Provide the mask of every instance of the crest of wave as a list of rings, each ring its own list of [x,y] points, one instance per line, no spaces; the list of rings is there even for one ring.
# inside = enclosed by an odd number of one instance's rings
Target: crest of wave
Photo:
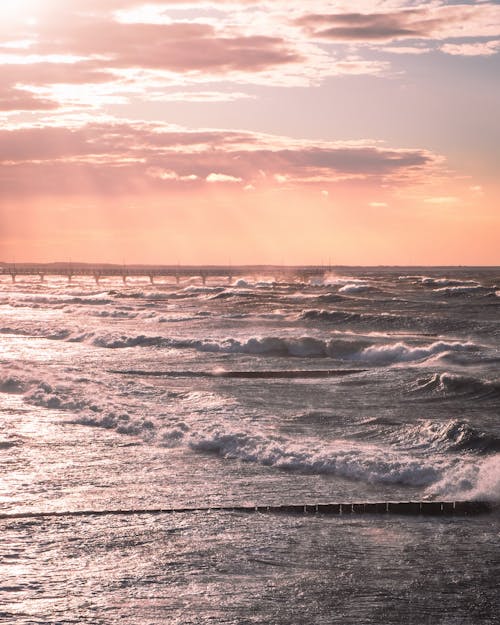
[[[483,459],[478,462],[464,464],[458,467],[454,470],[445,474],[443,478],[431,486],[428,490],[428,494],[435,496],[444,496],[456,499],[471,500],[493,501],[496,502],[500,501],[500,454],[496,454]]]

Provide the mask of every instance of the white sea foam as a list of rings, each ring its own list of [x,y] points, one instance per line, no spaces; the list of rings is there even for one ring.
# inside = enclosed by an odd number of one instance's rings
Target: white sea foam
[[[471,342],[456,342],[437,341],[427,345],[419,346],[410,346],[402,342],[393,344],[373,345],[362,350],[359,355],[359,360],[369,363],[381,365],[414,361],[424,360],[433,356],[449,352],[460,352],[473,350],[477,347]]]
[[[500,440],[492,435],[474,428],[470,423],[457,419],[453,419],[442,421],[436,421],[425,419],[412,424],[401,426],[391,431],[386,437],[393,447],[404,450],[411,450],[426,454],[430,453],[467,452],[485,454],[500,450]]]
[[[295,443],[288,439],[276,436],[264,436],[258,433],[234,430],[214,426],[199,432],[191,432],[187,437],[187,442],[193,450],[205,452],[214,452],[225,458],[231,458],[287,470],[294,470],[307,473],[330,474],[346,478],[370,483],[403,484],[414,486],[427,486],[439,480],[450,463],[445,460],[430,461],[401,453],[395,453],[386,448],[344,440],[325,442],[310,439]]]
[[[421,279],[422,284],[430,286],[436,286],[445,287],[473,285],[478,286],[479,284],[476,280],[464,280],[452,278],[436,278],[424,276]]]
[[[479,285],[459,285],[453,286],[441,287],[433,290],[434,294],[435,293],[446,295],[457,295],[475,293],[481,292],[485,292],[486,288]]]
[[[241,288],[246,288],[250,287],[250,283],[246,280],[239,278],[241,279],[238,279],[231,284],[232,287]]]
[[[365,292],[371,289],[370,285],[360,282],[358,283],[350,283],[346,284],[339,289],[339,293],[346,294],[353,294]]]
[[[317,286],[341,286],[349,284],[366,284],[366,280],[352,277],[340,276],[333,274],[327,274],[324,278],[317,282]]]
[[[444,372],[435,374],[429,378],[418,379],[413,385],[411,390],[415,392],[427,392],[436,394],[453,395],[470,395],[476,397],[500,397],[500,379],[482,379],[470,376],[448,372]]]
[[[471,460],[463,462],[452,470],[445,472],[442,478],[428,488],[428,495],[464,500],[482,500],[500,502],[500,453],[477,460]]]
[[[56,306],[76,304],[91,305],[97,306],[110,304],[114,301],[104,293],[97,293],[95,294],[78,295],[72,294],[46,294],[40,295],[36,294],[26,295],[19,295],[4,299],[4,303],[8,303],[12,306],[30,306],[42,304]]]

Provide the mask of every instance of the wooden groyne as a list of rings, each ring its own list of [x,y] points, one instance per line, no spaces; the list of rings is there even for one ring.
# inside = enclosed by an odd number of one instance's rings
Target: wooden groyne
[[[186,371],[184,370],[174,371],[120,370],[109,370],[109,373],[141,377],[165,377],[180,378],[184,377],[197,378],[261,379],[309,379],[347,376],[366,372],[368,369],[324,369],[322,370],[226,370],[204,371]]]
[[[411,501],[407,502],[326,503],[314,504],[292,504],[264,506],[245,505],[241,506],[187,507],[165,508],[98,510],[52,511],[41,511],[10,513],[0,513],[0,520],[9,520],[48,519],[62,517],[91,517],[157,515],[222,512],[252,514],[307,515],[342,516],[353,515],[393,515],[439,517],[466,517],[483,515],[493,512],[496,506],[490,502],[480,501]]]

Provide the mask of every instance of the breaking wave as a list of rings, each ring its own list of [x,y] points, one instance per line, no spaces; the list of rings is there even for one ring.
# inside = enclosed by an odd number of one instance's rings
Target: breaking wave
[[[132,337],[98,337],[93,339],[93,343],[101,347],[116,348],[143,346],[154,346],[181,349],[194,349],[203,352],[240,353],[255,355],[286,356],[307,358],[312,357],[329,357],[362,362],[367,364],[382,365],[424,360],[430,357],[448,352],[470,351],[476,347],[473,343],[450,342],[440,341],[421,346],[411,346],[402,342],[372,345],[366,340],[324,340],[306,336],[298,338],[260,337],[253,337],[243,341],[230,338],[220,341],[191,339],[183,340],[171,339],[163,337],[139,335]]]
[[[438,288],[433,290],[434,293],[450,296],[454,296],[471,294],[478,293],[487,293],[491,291],[483,286],[477,285],[461,285],[459,286],[451,286]]]
[[[415,424],[400,427],[389,436],[391,444],[400,449],[427,452],[470,452],[486,454],[500,451],[500,439],[492,435],[476,429],[470,423],[456,419],[443,422],[429,420],[420,421]]]
[[[435,374],[429,378],[422,378],[416,381],[411,390],[414,392],[426,392],[440,395],[451,396],[472,396],[475,398],[500,398],[500,380],[484,380],[473,377],[445,372]]]
[[[355,443],[351,441],[341,440],[324,443],[317,441],[307,441],[297,444],[285,438],[259,435],[247,432],[228,431],[227,429],[215,426],[203,432],[191,434],[188,438],[188,444],[195,451],[216,453],[225,458],[236,459],[281,469],[320,474],[330,474],[354,480],[371,483],[394,484],[404,484],[412,486],[427,486],[439,480],[448,466],[448,462],[434,463],[372,445]]]
[[[432,316],[412,316],[393,313],[362,313],[354,311],[315,309],[303,309],[298,316],[299,321],[313,322],[317,321],[339,325],[351,325],[378,330],[410,330],[436,334],[448,332],[452,327],[454,331],[462,328],[467,329],[471,324],[466,320],[450,320],[445,316],[438,317]]]
[[[467,500],[492,501],[496,502],[500,501],[500,454],[496,454],[475,463],[467,463],[457,466],[455,470],[445,473],[441,479],[426,490],[430,496],[444,496],[448,498]]]
[[[400,363],[425,360],[431,357],[449,352],[460,352],[473,350],[477,347],[471,342],[455,342],[437,341],[431,344],[420,346],[411,346],[401,342],[393,344],[373,345],[362,350],[359,355],[359,359],[367,363],[382,365],[385,364]]]
[[[339,288],[339,293],[346,294],[353,294],[365,292],[372,290],[372,288],[370,285],[362,283],[349,283]]]
[[[474,280],[463,280],[451,278],[434,278],[425,276],[421,278],[421,283],[427,286],[438,287],[450,287],[473,286],[479,286],[478,282]]]

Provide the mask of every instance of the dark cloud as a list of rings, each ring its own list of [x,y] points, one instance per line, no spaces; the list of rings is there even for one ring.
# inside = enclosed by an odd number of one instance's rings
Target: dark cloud
[[[318,180],[334,182],[338,176],[377,177],[381,178],[424,170],[435,162],[436,156],[421,150],[395,150],[376,146],[303,143],[245,132],[217,131],[184,131],[160,125],[123,124],[91,124],[79,128],[43,127],[0,131],[0,187],[4,195],[51,193],[57,194],[95,192],[107,194],[136,191],[152,191],[178,186],[185,188],[199,187],[212,174],[217,174],[221,180],[233,178],[245,183],[277,184],[276,178],[285,179],[291,183]]]
[[[99,62],[91,61],[85,62],[36,62],[31,64],[23,63],[8,63],[0,66],[0,85],[13,84],[27,84],[37,86],[42,86],[48,84],[70,84],[103,83],[116,79],[113,74],[102,69]]]
[[[42,54],[70,54],[87,56],[98,55],[102,58],[101,69],[116,68],[141,68],[166,70],[178,72],[207,71],[218,73],[233,71],[262,71],[275,66],[301,61],[301,56],[287,46],[282,38],[267,36],[228,36],[217,32],[212,25],[186,22],[167,24],[134,24],[94,19],[75,19],[63,30],[51,24],[40,30],[41,38],[35,49]]]
[[[59,104],[49,99],[38,97],[29,91],[24,89],[13,87],[10,85],[3,85],[0,78],[0,111],[6,112],[17,111],[36,111],[51,110],[59,108]]]
[[[425,7],[413,9],[366,14],[360,13],[308,14],[297,20],[296,24],[303,27],[314,37],[336,40],[371,41],[431,37],[442,26],[450,21],[459,20],[463,18],[461,7],[457,7],[457,10],[438,14]]]

